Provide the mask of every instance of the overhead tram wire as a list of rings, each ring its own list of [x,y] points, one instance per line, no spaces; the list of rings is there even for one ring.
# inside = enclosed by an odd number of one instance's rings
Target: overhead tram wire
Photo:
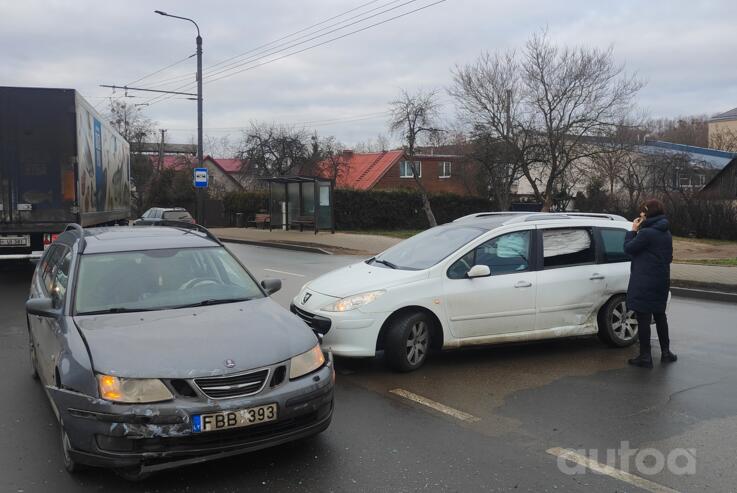
[[[326,119],[300,121],[291,123],[286,122],[282,123],[276,122],[276,124],[280,124],[296,126],[323,126],[333,124],[374,119],[377,119],[389,115],[390,111],[384,111],[341,117],[337,117]],[[208,127],[208,131],[238,131],[247,130],[251,127],[245,126],[234,126],[232,127]],[[168,130],[177,131],[185,131],[196,130],[193,128],[171,128]]]
[[[126,82],[125,86],[129,86],[136,83],[146,79],[152,76],[162,72],[188,60],[195,56],[195,53],[188,56],[175,62],[153,72],[135,80],[127,83]]]
[[[336,26],[344,25],[321,35],[310,38],[303,42],[309,41],[355,24],[409,4],[419,0],[410,0],[391,8],[369,16],[367,14],[396,3],[401,0],[392,0],[377,7],[332,24],[282,43],[273,46],[264,50],[256,48],[243,53],[235,58],[240,58],[248,53],[255,52],[244,60],[230,63],[212,72],[212,76],[226,71],[233,67],[240,66],[257,57],[266,52],[271,51],[277,48],[287,46],[294,46],[294,42],[327,30]],[[362,16],[366,16],[359,20],[353,23],[345,24],[347,22]],[[214,68],[213,64],[208,70]],[[282,51],[282,48],[274,52]]]
[[[377,2],[380,0],[372,0],[358,6],[331,17],[302,29],[283,36],[272,41],[256,47],[237,55],[235,55],[215,63],[205,68],[206,71],[214,67],[221,65],[241,56],[270,45],[289,38],[308,30],[345,15]]]
[[[206,84],[229,77],[233,75],[254,69],[312,49],[366,30],[406,16],[426,9],[446,1],[447,0],[437,0],[437,1],[374,23],[341,35],[304,48],[255,65],[231,72],[211,79],[204,82]],[[155,101],[151,101],[150,105],[169,99],[169,96],[160,97]],[[181,86],[175,90],[191,87],[191,83]],[[271,55],[267,55],[248,63],[252,63]],[[306,43],[311,40],[307,40],[296,44],[294,46]],[[207,79],[208,75],[202,78]],[[279,51],[283,51],[289,48],[287,48]]]
[[[368,16],[364,15],[377,9],[372,9],[358,15],[360,16],[366,16],[358,20],[330,30],[326,32],[298,42],[291,41],[277,46],[289,45],[279,49],[271,48],[265,51],[274,50],[269,53],[265,53],[259,56],[254,55],[245,61],[241,61],[234,64],[229,68],[222,68],[211,74],[203,76],[203,80],[227,73],[230,70],[253,63],[278,53],[328,35],[351,26],[400,8],[419,0],[408,0],[403,3]],[[169,99],[165,94],[161,96],[153,97],[148,104],[154,104]],[[329,28],[355,18],[355,16],[322,29],[313,32],[307,35],[309,36]],[[183,89],[193,87],[196,82],[188,82],[173,90]],[[376,8],[382,8],[397,2],[398,0],[393,0]],[[303,36],[296,39],[301,39]]]
[[[381,0],[372,0],[358,6],[318,22],[307,27],[283,36],[267,43],[263,44],[239,54],[222,60],[204,68],[205,72],[206,71],[240,57],[269,46],[286,39],[291,38],[299,34],[355,11]],[[171,82],[185,81],[193,76],[190,74],[183,74],[177,76],[171,77],[150,83],[149,86],[159,86]],[[376,8],[380,8],[400,0],[394,0]],[[376,9],[373,9],[358,15],[362,15]]]

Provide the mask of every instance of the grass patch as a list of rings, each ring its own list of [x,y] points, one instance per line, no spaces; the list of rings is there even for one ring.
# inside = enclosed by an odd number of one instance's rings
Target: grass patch
[[[700,243],[718,246],[721,245],[732,245],[737,244],[737,241],[712,239],[696,238],[673,236],[674,241],[679,241],[691,243]]]
[[[729,258],[725,259],[677,259],[673,261],[680,263],[692,264],[703,265],[722,266],[737,267],[737,258]]]
[[[359,234],[376,235],[392,237],[396,238],[405,239],[415,235],[423,230],[355,230],[353,231],[342,231],[340,232],[351,234]]]

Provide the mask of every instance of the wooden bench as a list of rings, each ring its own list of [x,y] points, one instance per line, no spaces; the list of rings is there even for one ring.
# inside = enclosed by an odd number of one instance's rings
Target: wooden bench
[[[270,226],[270,221],[271,217],[270,214],[264,213],[256,213],[253,220],[247,222],[249,225],[252,224],[257,228],[261,227],[263,229]]]
[[[290,225],[291,227],[298,225],[302,233],[304,226],[309,226],[315,229],[315,234],[317,234],[317,228],[316,228],[314,216],[298,216],[290,221]]]

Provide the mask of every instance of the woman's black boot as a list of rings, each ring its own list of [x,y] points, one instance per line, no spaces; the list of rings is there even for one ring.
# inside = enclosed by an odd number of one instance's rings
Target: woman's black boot
[[[650,354],[640,354],[638,357],[627,360],[630,365],[635,366],[646,368],[653,368],[652,358]]]
[[[661,363],[671,363],[677,361],[677,356],[668,349],[666,349],[661,351]]]

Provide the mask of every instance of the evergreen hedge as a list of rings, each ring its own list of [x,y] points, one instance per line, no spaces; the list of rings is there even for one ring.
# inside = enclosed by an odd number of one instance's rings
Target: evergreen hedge
[[[420,193],[409,191],[362,191],[341,189],[334,191],[334,209],[336,230],[363,230],[424,229],[429,226],[422,204]],[[493,210],[491,202],[483,198],[461,196],[452,194],[435,194],[430,196],[431,205],[438,223],[442,224],[471,213]],[[226,216],[233,225],[235,213],[245,213],[248,219],[259,211],[268,209],[268,192],[232,192],[224,196],[224,207]]]

